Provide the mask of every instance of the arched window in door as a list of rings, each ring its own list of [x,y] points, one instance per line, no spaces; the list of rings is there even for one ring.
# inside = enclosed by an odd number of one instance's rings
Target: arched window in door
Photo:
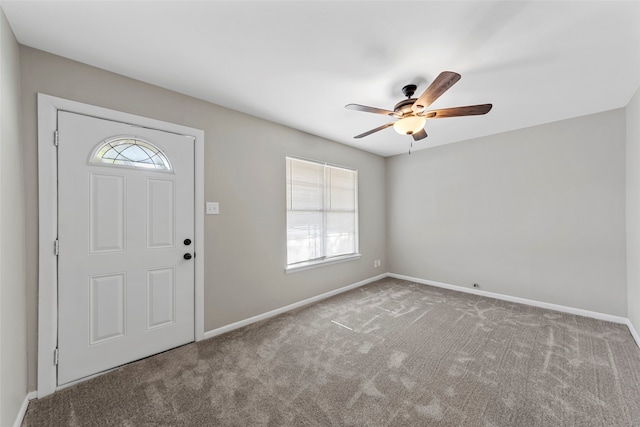
[[[92,164],[112,165],[146,169],[151,169],[169,171],[173,170],[170,162],[166,155],[160,149],[150,142],[133,137],[122,137],[109,140],[100,145],[94,152],[91,159]]]

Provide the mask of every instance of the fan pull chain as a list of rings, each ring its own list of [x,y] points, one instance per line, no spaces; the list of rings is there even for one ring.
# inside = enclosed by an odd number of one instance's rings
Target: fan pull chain
[[[411,151],[413,146],[413,141],[411,141],[410,146],[409,153],[407,154],[411,155]]]

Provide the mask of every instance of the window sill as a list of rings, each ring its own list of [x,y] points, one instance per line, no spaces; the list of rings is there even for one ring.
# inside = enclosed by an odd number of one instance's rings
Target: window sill
[[[301,271],[329,265],[360,259],[362,255],[358,253],[356,254],[346,255],[344,256],[332,258],[326,260],[314,261],[303,263],[297,264],[293,266],[289,266],[284,269],[287,274]]]

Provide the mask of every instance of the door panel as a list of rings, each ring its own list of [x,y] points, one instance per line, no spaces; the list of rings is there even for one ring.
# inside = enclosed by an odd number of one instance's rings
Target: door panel
[[[90,334],[89,345],[97,344],[101,342],[126,336],[125,326],[126,322],[125,315],[125,293],[126,279],[124,273],[119,274],[91,277],[89,283],[89,320]]]
[[[173,323],[175,319],[175,306],[174,302],[175,288],[175,268],[165,268],[149,271],[147,273],[147,300],[148,304],[147,311],[148,315],[147,322],[147,329],[163,326]]]
[[[194,143],[192,138],[61,111],[58,115],[59,145],[58,149],[59,241],[59,320],[58,343],[59,349],[58,386],[189,342],[194,341],[194,263],[182,256],[192,248],[183,246],[183,239],[194,239]],[[92,155],[101,144],[115,140],[114,149],[107,148],[107,156],[126,160],[116,164],[92,162]],[[156,169],[150,158],[154,155],[149,146],[156,146],[169,160],[172,170]],[[124,152],[126,144],[118,145],[117,140],[143,141]]]
[[[147,249],[169,248],[174,246],[175,235],[174,230],[174,211],[175,207],[174,194],[174,185],[173,181],[168,180],[148,179],[147,184]]]
[[[90,246],[90,252],[95,254],[103,252],[124,252],[125,230],[125,176],[90,173],[90,201],[89,210],[90,226],[89,230]]]

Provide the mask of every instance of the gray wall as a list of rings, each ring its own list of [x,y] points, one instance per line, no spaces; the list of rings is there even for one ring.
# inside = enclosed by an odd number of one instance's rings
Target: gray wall
[[[27,223],[29,390],[36,389],[37,307],[37,127],[36,96],[38,92],[205,130],[205,200],[220,202],[220,216],[205,216],[205,331],[210,330],[378,275],[386,271],[386,267],[373,269],[373,260],[382,258],[386,251],[385,232],[385,163],[381,157],[150,85],[27,47],[20,46],[22,82]],[[359,169],[360,243],[362,259],[290,274],[284,272],[286,261],[285,218],[285,155],[295,155]]]
[[[636,331],[640,334],[640,88],[632,98],[626,109],[626,140],[627,144],[626,149],[626,175],[627,217],[627,285],[628,317]]]
[[[0,234],[1,238],[0,243],[0,426],[9,426],[13,424],[27,393],[27,348],[25,270],[25,235],[22,158],[20,127],[20,96],[19,47],[2,10],[0,8]]]
[[[625,247],[625,109],[611,111],[510,132],[387,158],[388,226],[388,263],[390,271],[423,279],[467,287],[477,282],[482,290],[621,316],[627,316]],[[474,118],[450,120],[452,126],[473,126]]]

